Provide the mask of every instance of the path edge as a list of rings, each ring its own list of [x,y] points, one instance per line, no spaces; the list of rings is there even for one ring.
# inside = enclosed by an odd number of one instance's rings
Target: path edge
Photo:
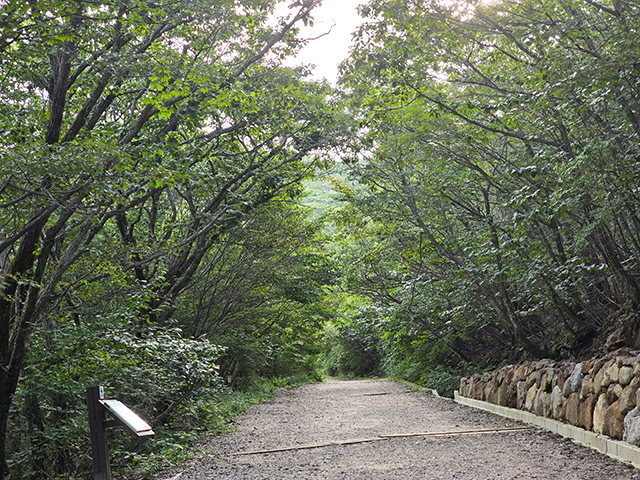
[[[617,460],[632,464],[636,469],[640,469],[640,448],[628,443],[612,439],[606,436],[594,433],[578,427],[555,420],[538,416],[526,411],[511,408],[461,396],[457,389],[454,393],[454,401],[459,404],[497,414],[501,416],[535,425],[575,441]]]
[[[416,391],[425,392],[430,394],[435,397],[440,397],[437,390],[425,387],[409,381],[401,378],[387,377],[390,380],[397,383],[403,384],[410,387]]]

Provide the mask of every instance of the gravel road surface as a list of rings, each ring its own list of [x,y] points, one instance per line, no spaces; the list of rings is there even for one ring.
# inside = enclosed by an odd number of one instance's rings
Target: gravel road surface
[[[528,425],[456,404],[451,400],[412,390],[405,385],[389,381],[330,381],[281,391],[271,400],[251,408],[247,414],[236,419],[237,430],[228,435],[202,439],[200,450],[208,454],[184,466],[180,480],[337,479],[457,479],[473,480],[512,479],[545,479],[640,480],[640,471],[559,436],[534,428],[469,434],[401,436],[411,434],[523,428]],[[265,453],[249,453],[254,451],[277,450]]]

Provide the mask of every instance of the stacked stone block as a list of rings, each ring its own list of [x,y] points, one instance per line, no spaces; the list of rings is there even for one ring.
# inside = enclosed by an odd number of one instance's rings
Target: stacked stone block
[[[544,360],[516,365],[510,365],[488,373],[478,374],[461,379],[459,392],[462,396],[513,408],[526,410],[537,415],[555,419],[640,446],[640,352],[629,352],[622,355],[611,355],[578,363],[556,363],[550,360]]]

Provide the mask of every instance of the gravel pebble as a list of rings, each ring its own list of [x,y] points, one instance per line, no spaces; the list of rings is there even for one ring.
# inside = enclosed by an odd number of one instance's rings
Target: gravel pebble
[[[198,446],[203,456],[185,465],[180,480],[337,479],[457,479],[471,480],[512,479],[572,479],[640,480],[640,471],[552,433],[534,428],[519,431],[465,435],[400,437],[345,445],[323,445],[327,443],[387,435],[432,432],[445,432],[492,428],[521,427],[525,424],[457,404],[451,400],[408,389],[405,385],[386,380],[358,381],[331,381],[279,391],[273,399],[251,408],[247,414],[236,419],[237,430],[228,435],[203,438]],[[321,445],[313,448],[248,455],[230,455],[239,452],[307,445]]]

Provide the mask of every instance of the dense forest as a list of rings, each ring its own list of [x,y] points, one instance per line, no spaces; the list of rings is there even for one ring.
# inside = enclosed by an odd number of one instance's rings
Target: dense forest
[[[311,78],[308,66],[283,66],[306,43],[299,26],[311,23],[318,1],[294,1],[285,14],[274,14],[275,0],[112,0],[3,0],[0,9],[0,479],[92,478],[85,389],[98,384],[149,420],[158,435],[141,443],[116,430],[110,434],[112,465],[116,478],[143,478],[185,456],[196,435],[223,431],[226,420],[277,387],[322,379],[322,375],[390,375],[450,392],[461,375],[529,358],[577,358],[625,347],[640,347],[640,5],[631,0],[371,0],[360,5],[361,20],[337,87]]]

